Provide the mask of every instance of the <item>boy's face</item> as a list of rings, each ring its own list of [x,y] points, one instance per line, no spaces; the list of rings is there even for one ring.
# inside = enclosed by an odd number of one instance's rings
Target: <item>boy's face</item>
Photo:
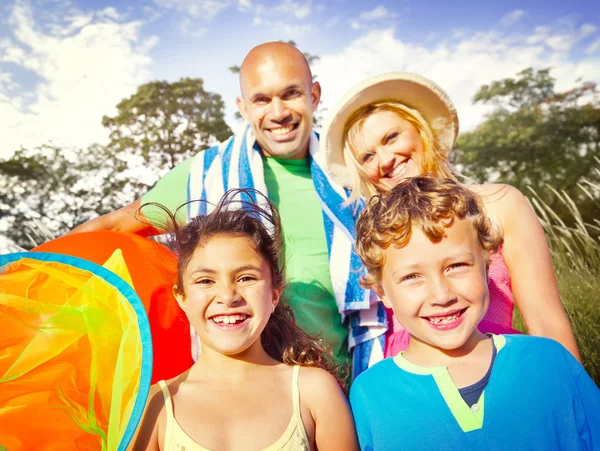
[[[453,226],[446,229],[447,236],[437,243],[433,243],[419,228],[413,226],[411,239],[405,247],[399,248],[392,245],[385,252],[385,262],[382,272],[382,281],[378,291],[386,305],[393,308],[396,317],[400,323],[411,335],[411,344],[419,346],[423,345],[449,351],[458,350],[473,336],[477,326],[486,313],[489,302],[487,267],[482,248],[475,235],[474,228],[469,220],[456,220]]]

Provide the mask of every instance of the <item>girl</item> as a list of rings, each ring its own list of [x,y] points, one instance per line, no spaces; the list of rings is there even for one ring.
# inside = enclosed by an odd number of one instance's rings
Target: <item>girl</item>
[[[180,230],[172,217],[179,254],[177,284],[173,288],[176,299],[200,337],[202,352],[194,365],[178,377],[151,387],[148,404],[133,446],[134,450],[266,450],[358,449],[352,417],[346,400],[319,341],[309,337],[296,326],[291,312],[281,301],[280,296],[284,286],[284,257],[280,221],[277,210],[262,196],[263,208],[253,201],[242,201],[235,198],[255,199],[262,195],[252,190],[233,190],[228,192],[210,214],[195,218]]]
[[[456,178],[448,158],[458,133],[458,117],[452,102],[444,91],[433,82],[416,74],[404,73],[388,73],[368,79],[352,88],[330,112],[322,134],[321,145],[327,155],[328,171],[333,178],[351,191],[350,201],[357,201],[361,196],[367,199],[378,192],[388,192],[402,179],[427,173],[440,177]],[[530,334],[553,338],[563,344],[579,360],[579,352],[559,295],[548,246],[542,227],[526,199],[518,190],[507,185],[484,184],[467,186],[483,197],[488,217],[503,231],[504,245],[495,256],[489,269],[490,307],[478,329],[485,333],[513,333],[512,324],[514,301],[518,306]],[[393,324],[387,334],[385,356],[395,355],[407,347],[409,336],[388,311],[389,324]]]

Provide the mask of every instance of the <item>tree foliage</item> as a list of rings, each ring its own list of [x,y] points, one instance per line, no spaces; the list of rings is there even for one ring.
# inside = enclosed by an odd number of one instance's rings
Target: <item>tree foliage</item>
[[[205,90],[202,79],[183,78],[176,82],[156,81],[141,85],[133,95],[121,101],[117,106],[118,113],[115,117],[104,116],[101,123],[110,130],[110,148],[118,152],[141,156],[150,168],[154,168],[158,175],[162,169],[172,168],[188,157],[230,136],[231,132],[224,119],[224,104],[220,95]]]
[[[580,83],[568,92],[556,92],[554,81],[548,69],[536,71],[530,68],[518,73],[516,77],[497,81],[481,87],[474,97],[474,103],[480,102],[494,105],[495,109],[486,117],[485,121],[472,132],[462,134],[459,138],[455,152],[456,162],[464,174],[482,182],[496,181],[513,185],[525,193],[531,188],[538,193],[548,193],[547,185],[559,192],[564,192],[576,202],[585,219],[589,221],[598,201],[598,194],[585,189],[586,185],[598,182],[595,159],[600,158],[600,106],[597,87],[594,83]],[[549,195],[544,200],[560,214],[562,209],[555,196]]]
[[[93,145],[80,151],[64,150],[48,144],[31,150],[21,148],[10,159],[0,161],[0,225],[6,236],[22,247],[28,249],[50,237],[64,234],[77,225],[90,218],[113,210],[135,199],[145,185],[127,176],[126,171],[128,165],[113,152],[99,145]]]

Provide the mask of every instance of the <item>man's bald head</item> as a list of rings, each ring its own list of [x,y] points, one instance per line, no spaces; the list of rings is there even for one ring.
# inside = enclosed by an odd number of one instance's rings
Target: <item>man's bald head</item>
[[[254,79],[259,72],[268,71],[280,71],[284,69],[291,70],[299,76],[309,87],[312,83],[312,74],[308,62],[302,52],[292,45],[278,41],[274,41],[261,44],[253,48],[247,55],[243,61],[240,70],[240,87],[242,96],[246,97],[247,86],[250,78]]]
[[[307,61],[303,54],[293,46],[282,42],[269,42],[253,48],[243,61],[240,71],[240,84],[242,96],[236,99],[237,106],[244,119],[251,125],[257,141],[265,155],[289,159],[298,159],[305,158],[308,152],[308,145],[313,123],[313,112],[318,108],[321,92],[320,83],[312,81],[312,75]]]

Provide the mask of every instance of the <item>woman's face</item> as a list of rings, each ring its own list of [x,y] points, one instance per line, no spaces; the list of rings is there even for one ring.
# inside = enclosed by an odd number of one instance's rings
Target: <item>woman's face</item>
[[[392,111],[377,111],[369,116],[362,124],[362,136],[365,147],[355,157],[364,171],[368,180],[379,190],[385,192],[390,190],[401,180],[405,178],[420,175],[423,158],[423,145],[418,131],[415,126]]]

